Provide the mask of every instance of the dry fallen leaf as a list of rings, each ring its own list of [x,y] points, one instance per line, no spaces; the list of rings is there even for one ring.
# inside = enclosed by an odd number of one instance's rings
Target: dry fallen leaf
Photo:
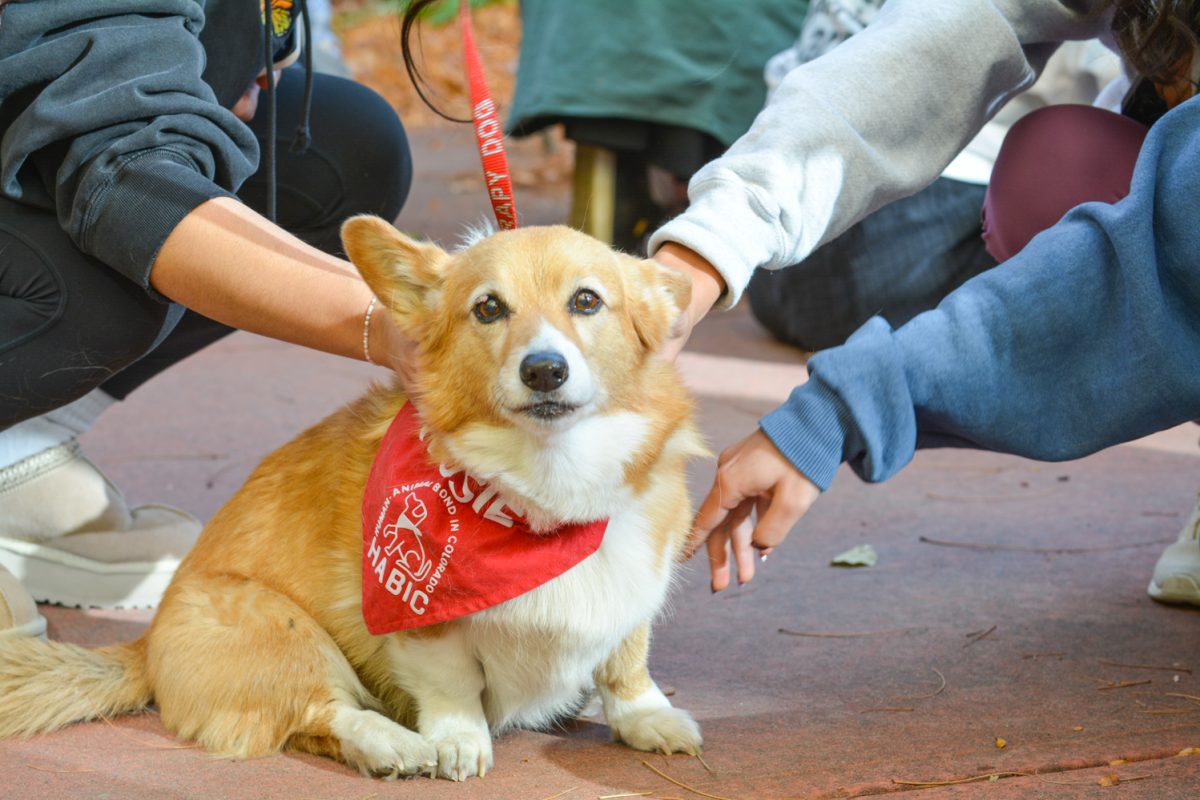
[[[1180,756],[1196,755],[1200,755],[1200,747],[1190,747],[1180,751],[1177,755]]]
[[[1080,732],[1084,730],[1083,726],[1077,725],[1072,728],[1072,730],[1076,732]]]
[[[1117,766],[1124,765],[1130,763],[1124,759],[1115,759],[1109,761],[1108,764],[1110,766]]]
[[[1098,785],[1105,787],[1109,787],[1118,785],[1121,783],[1119,776],[1115,775],[1110,775],[1102,776],[1098,781]]]
[[[1006,748],[1007,742],[1004,738],[998,737],[995,740],[995,746],[1000,749]]]

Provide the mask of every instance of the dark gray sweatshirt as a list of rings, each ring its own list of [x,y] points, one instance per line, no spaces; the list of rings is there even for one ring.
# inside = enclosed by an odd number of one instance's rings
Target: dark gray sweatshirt
[[[184,216],[209,198],[231,194],[258,168],[258,145],[249,128],[229,111],[263,68],[263,24],[259,0],[16,0],[0,6],[0,193],[13,200],[56,211],[61,225],[80,249],[147,288],[150,268],[165,239]]]

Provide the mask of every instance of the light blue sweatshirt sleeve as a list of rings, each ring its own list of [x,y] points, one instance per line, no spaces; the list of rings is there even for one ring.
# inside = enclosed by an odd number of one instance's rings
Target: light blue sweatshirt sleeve
[[[785,404],[761,420],[761,428],[792,463],[821,489],[827,488],[841,462],[848,462],[865,481],[884,481],[909,462],[917,446],[970,446],[1050,461],[1074,458],[1200,417],[1200,100],[1199,96],[1173,110],[1153,126],[1139,156],[1128,197],[1116,204],[1089,203],[1077,207],[1006,263],[966,283],[933,309],[894,331],[881,319],[872,319],[845,344],[812,357],[809,382],[797,388]]]

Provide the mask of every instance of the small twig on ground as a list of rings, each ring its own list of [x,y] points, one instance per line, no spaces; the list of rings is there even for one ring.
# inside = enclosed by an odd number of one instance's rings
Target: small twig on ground
[[[1151,684],[1153,680],[1147,679],[1146,680],[1136,681],[1125,681],[1114,683],[1110,683],[1104,686],[1098,687],[1099,691],[1128,688],[1141,685]]]
[[[27,764],[26,766],[31,769],[38,771],[57,774],[74,774],[93,773],[98,770],[90,769],[58,769],[42,767],[32,764]]]
[[[1135,669],[1165,671],[1192,674],[1193,670],[1189,668],[1136,664],[1117,662],[1102,659],[1098,661],[1102,665],[1122,668]]]
[[[1194,702],[1200,703],[1200,696],[1171,692],[1165,692],[1164,694],[1165,696],[1182,698],[1190,700]]]
[[[616,800],[620,798],[642,797],[654,794],[652,791],[646,791],[642,792],[636,792],[622,793],[599,796],[596,800]]]
[[[896,779],[892,779],[892,784],[917,787],[933,787],[954,785],[989,780],[996,780],[1009,777],[1028,777],[1030,773],[1014,772],[994,772],[960,779],[945,781],[920,781]]]
[[[853,632],[819,632],[801,631],[785,628],[779,628],[777,633],[799,637],[824,638],[861,638],[898,635],[903,635],[913,632],[922,632],[927,629],[921,627],[873,631]]]
[[[543,800],[555,800],[568,794],[579,788],[577,787],[573,787],[550,796]]]
[[[695,794],[715,800],[730,800],[732,799],[704,792],[680,781],[668,775],[648,762],[642,761],[643,765],[663,778],[668,781]]]
[[[1064,781],[1052,780],[1035,773],[1039,781],[1050,784],[1074,786],[1093,786],[1097,785],[1106,787],[1118,785],[1122,783],[1126,783],[1148,779],[1155,776],[1149,775],[1132,776],[1127,778],[1114,775],[1107,775],[1103,776],[1098,780]]]
[[[694,757],[696,757],[703,767],[709,772],[715,774],[716,772],[705,760],[699,753]]]
[[[985,631],[970,633],[966,635],[969,641],[963,645],[964,649],[969,646],[988,637],[997,630],[997,625],[993,625]]]
[[[1019,500],[1024,501],[1026,500],[1052,496],[1052,492],[1025,493],[1010,495],[949,495],[927,491],[926,496],[932,500],[955,502],[999,502]]]
[[[943,673],[936,668],[931,668],[937,675],[940,680],[940,686],[934,691],[928,694],[913,696],[900,696],[895,699],[908,700],[913,700],[928,699],[936,696],[942,693],[947,686],[947,681]]]
[[[1043,548],[996,544],[983,544],[935,539],[920,535],[919,542],[940,546],[982,550],[987,550],[1053,554],[1078,554],[1144,547],[1154,545],[1159,546],[1170,541],[1161,539],[1127,544],[1087,547],[1069,548]]]

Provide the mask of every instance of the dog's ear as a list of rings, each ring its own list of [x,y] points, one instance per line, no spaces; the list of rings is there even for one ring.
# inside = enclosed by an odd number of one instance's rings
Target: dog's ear
[[[681,272],[664,266],[653,260],[631,260],[631,268],[625,274],[632,278],[627,282],[628,300],[632,324],[640,342],[647,351],[656,352],[666,340],[676,322],[691,299],[691,281]]]
[[[360,215],[348,219],[341,228],[342,241],[346,252],[366,282],[383,304],[391,310],[399,322],[415,321],[415,317],[428,309],[433,295],[441,287],[442,271],[449,255],[436,245],[418,242],[406,236],[385,220],[374,215]]]

